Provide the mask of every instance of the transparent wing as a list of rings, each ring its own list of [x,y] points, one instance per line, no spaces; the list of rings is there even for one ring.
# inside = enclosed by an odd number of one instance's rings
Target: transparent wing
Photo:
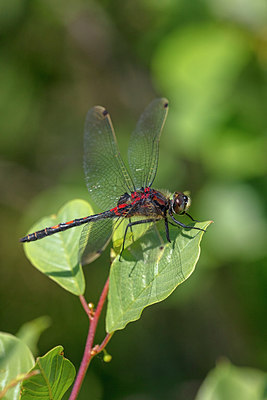
[[[116,206],[119,198],[126,192],[130,192],[134,190],[132,180],[128,173],[119,151],[115,135],[110,117],[105,108],[97,106],[88,111],[85,124],[84,145],[84,167],[86,183],[91,196],[98,206],[104,210],[106,210]]]
[[[109,243],[112,233],[113,221],[110,219],[102,219],[94,222],[90,222],[84,226],[81,234],[79,248],[79,258],[82,262],[83,265],[88,264],[92,262],[99,257]]]
[[[89,223],[84,226],[80,237],[79,250],[79,260],[82,260],[82,265],[88,264],[92,262],[101,255],[107,246],[114,232],[125,220],[125,218],[118,218],[114,219],[104,219]],[[129,222],[128,220],[126,224]]]
[[[165,122],[168,110],[168,101],[165,97],[164,98],[156,99],[150,103],[141,116],[134,131],[131,136],[128,153],[129,164],[131,173],[136,189],[143,187],[151,186],[154,180],[157,171],[159,152],[159,143],[161,132]]]

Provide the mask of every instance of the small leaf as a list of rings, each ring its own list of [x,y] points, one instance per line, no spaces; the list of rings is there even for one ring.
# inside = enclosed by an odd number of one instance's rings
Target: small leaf
[[[112,237],[113,245],[112,253],[114,251],[116,255],[120,254],[123,242],[125,231],[129,222],[128,218],[121,221],[119,225],[115,230]],[[154,223],[148,223],[144,224],[138,225],[134,227],[134,232],[131,231],[131,229],[128,229],[124,246],[125,249],[136,241],[143,236],[150,229],[153,224]],[[132,216],[131,221],[133,222],[138,220],[138,218]]]
[[[75,295],[80,295],[84,293],[85,287],[84,277],[81,265],[79,261],[79,243],[82,227],[81,225],[63,232],[57,233],[51,236],[46,237],[35,242],[25,243],[25,252],[27,257],[35,267],[61,286]],[[57,216],[54,215],[41,220],[31,228],[30,233],[48,227],[53,226],[61,222],[66,222],[73,219],[87,216],[93,213],[90,204],[82,200],[74,200],[69,202],[60,209]]]
[[[139,318],[144,308],[152,304],[163,300],[169,296],[179,284],[183,282],[191,275],[194,270],[200,254],[200,243],[204,232],[195,230],[172,228],[170,232],[171,241],[161,245],[160,241],[160,237],[164,237],[165,233],[162,227],[159,233],[158,237],[151,230],[139,240],[124,250],[121,262],[117,256],[111,267],[107,314],[106,321],[106,328],[109,333],[119,329],[123,329],[128,323]],[[195,223],[196,227],[204,229],[208,227],[211,222]]]
[[[34,359],[29,349],[24,342],[19,339],[8,333],[0,332],[0,399],[3,395],[6,400],[12,400],[19,399],[20,389],[20,382],[23,378],[22,374],[27,373],[34,364]]]
[[[41,334],[45,330],[51,325],[51,321],[50,317],[46,316],[42,316],[31,321],[24,323],[20,328],[16,335],[16,336],[24,342],[29,347],[33,354],[37,354],[37,343]]]
[[[72,363],[63,356],[63,346],[58,346],[48,352],[45,356],[37,358],[36,364],[31,371],[39,370],[40,374],[33,376],[23,381],[22,384],[21,400],[31,400],[35,398],[42,400],[60,400],[73,382],[75,375],[75,369]]]
[[[196,400],[234,400],[238,399],[247,400],[266,400],[267,378],[267,374],[258,370],[250,368],[239,368],[234,366],[228,361],[224,360],[219,363],[214,370],[209,373],[199,390]]]

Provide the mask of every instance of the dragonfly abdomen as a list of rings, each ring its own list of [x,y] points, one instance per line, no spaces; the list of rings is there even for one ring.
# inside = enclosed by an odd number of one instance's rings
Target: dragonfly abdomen
[[[56,233],[64,231],[73,227],[79,226],[84,224],[98,220],[98,219],[109,218],[115,217],[115,214],[110,210],[105,212],[85,217],[76,219],[63,223],[58,224],[54,226],[45,228],[43,229],[30,234],[20,239],[21,242],[29,242],[38,240]]]

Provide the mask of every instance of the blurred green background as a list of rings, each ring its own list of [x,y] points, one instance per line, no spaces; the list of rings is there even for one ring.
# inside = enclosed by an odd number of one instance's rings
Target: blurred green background
[[[198,220],[215,220],[203,239],[201,257],[194,274],[165,301],[145,310],[141,319],[115,334],[107,349],[114,359],[107,365],[99,355],[92,363],[79,398],[140,400],[163,399],[192,400],[205,377],[221,357],[229,359],[234,365],[266,370],[267,364],[266,320],[267,298],[266,238],[267,150],[267,5],[265,0],[202,0],[189,2],[185,0],[151,0],[97,1],[7,0],[0,3],[0,212],[1,221],[0,258],[0,329],[15,334],[23,323],[43,315],[51,316],[52,325],[41,337],[37,353],[42,355],[55,345],[63,344],[66,355],[78,369],[87,335],[87,319],[78,299],[63,290],[32,267],[25,257],[22,246],[18,241],[39,218],[56,212],[65,202],[74,198],[89,199],[83,176],[83,126],[87,110],[97,104],[106,106],[111,114],[122,153],[126,156],[129,135],[145,106],[156,96],[166,96],[170,102],[169,114],[161,140],[159,169],[154,187],[172,190],[190,190],[193,200],[191,212]],[[109,272],[109,253],[107,252],[85,269],[87,283],[86,300],[96,302]],[[96,339],[100,342],[104,335],[104,321],[101,322]]]

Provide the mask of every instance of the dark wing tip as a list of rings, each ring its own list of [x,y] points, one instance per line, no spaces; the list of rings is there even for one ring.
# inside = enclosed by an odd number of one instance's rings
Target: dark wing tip
[[[22,242],[26,242],[27,241],[27,237],[22,237],[24,238],[20,238],[19,241]]]

